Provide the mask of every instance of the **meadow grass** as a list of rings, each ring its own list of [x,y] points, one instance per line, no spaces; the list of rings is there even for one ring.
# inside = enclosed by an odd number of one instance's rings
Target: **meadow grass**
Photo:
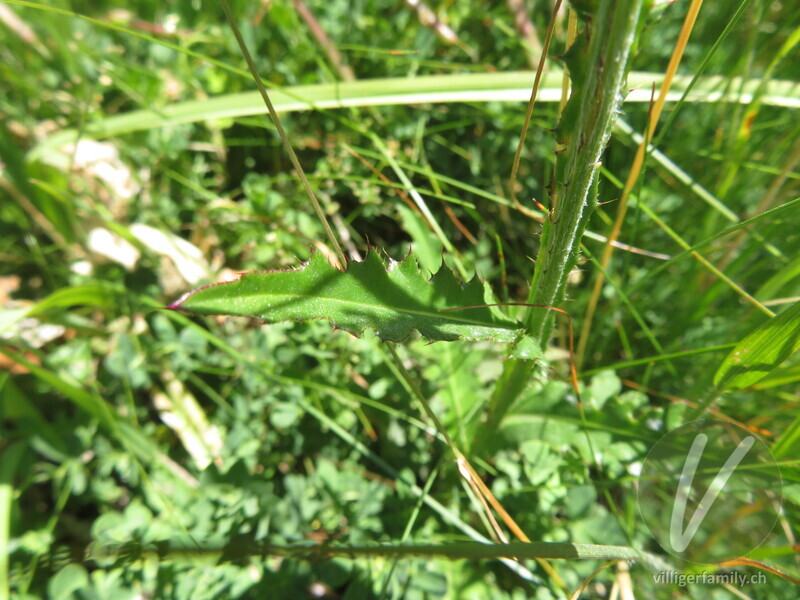
[[[0,3],[0,597],[569,597],[586,587],[595,596],[673,597],[676,586],[655,584],[651,572],[668,569],[692,571],[658,547],[638,514],[637,471],[652,446],[666,431],[703,414],[740,423],[759,434],[783,469],[783,507],[773,534],[736,569],[767,574],[769,584],[744,588],[750,598],[790,597],[799,568],[795,553],[800,493],[796,310],[800,295],[800,8],[767,1],[704,4],[689,38],[662,115],[642,146],[653,118],[651,99],[662,81],[689,3],[671,4],[649,21],[631,56],[630,91],[599,166],[598,207],[586,223],[577,267],[546,303],[566,308],[575,323],[579,343],[580,406],[571,387],[567,320],[554,319],[552,340],[544,334],[544,360],[523,362],[492,341],[433,343],[413,338],[393,347],[368,329],[359,339],[320,320],[263,325],[253,320],[192,316],[162,309],[196,286],[231,278],[242,271],[296,268],[314,250],[335,262],[336,252],[324,220],[347,260],[362,260],[371,246],[400,261],[411,249],[425,275],[444,269],[486,280],[500,303],[539,302],[531,288],[556,160],[566,15],[555,21],[554,37],[514,187],[508,187],[533,76],[529,64],[550,23],[550,7],[535,5],[518,31],[506,4],[441,3],[434,22],[397,5],[393,21],[379,17],[387,7],[376,2],[233,4],[231,8],[325,219],[314,214],[266,111],[221,7],[141,1],[121,11],[108,3]],[[714,376],[732,350],[755,334],[768,352],[766,377],[721,394]],[[515,360],[525,364],[519,385],[500,409],[490,402]],[[627,195],[614,254],[604,259],[622,196]],[[642,173],[625,189],[638,146],[644,147]],[[695,587],[693,593],[735,597],[726,585]],[[505,546],[513,526],[533,545]],[[506,305],[511,318],[550,313]],[[777,313],[780,332],[757,330]]]

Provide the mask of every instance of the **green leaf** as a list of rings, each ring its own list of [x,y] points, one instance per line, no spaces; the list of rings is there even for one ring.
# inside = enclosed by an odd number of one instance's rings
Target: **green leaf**
[[[89,583],[88,573],[84,567],[78,564],[68,564],[51,579],[48,585],[49,595],[53,599],[58,600],[71,598],[75,592],[87,587]]]
[[[436,272],[441,264],[443,246],[439,239],[434,235],[422,216],[405,205],[399,203],[397,208],[400,213],[404,231],[408,233],[412,239],[413,251],[422,267],[432,273]]]
[[[513,347],[509,356],[510,359],[528,360],[545,360],[546,358],[545,354],[540,345],[536,340],[529,336],[520,339]]]
[[[347,272],[341,272],[329,265],[321,254],[313,253],[308,263],[296,270],[245,274],[237,281],[202,287],[190,292],[168,307],[201,313],[256,317],[270,323],[281,321],[324,319],[355,335],[361,335],[366,328],[372,328],[382,340],[403,341],[416,329],[429,341],[477,340],[490,339],[500,342],[512,343],[521,333],[520,325],[502,315],[496,308],[486,307],[452,311],[446,309],[487,304],[488,287],[476,277],[463,286],[444,265],[428,282],[423,276],[415,259],[411,256],[400,263],[392,262],[388,272],[376,250],[371,250],[364,261],[350,263]]]
[[[619,378],[614,371],[608,370],[604,370],[593,376],[590,385],[591,399],[593,406],[601,411],[608,399],[620,393],[622,388],[622,384]]]
[[[714,385],[720,390],[745,388],[754,384],[771,372],[792,354],[800,348],[800,301],[784,312],[762,324],[741,340],[724,360],[714,376]]]

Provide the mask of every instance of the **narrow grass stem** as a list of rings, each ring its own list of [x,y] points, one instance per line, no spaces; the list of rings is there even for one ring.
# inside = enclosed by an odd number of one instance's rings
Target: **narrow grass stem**
[[[214,556],[224,556],[229,560],[239,560],[253,556],[283,556],[289,558],[313,560],[329,560],[332,556],[353,559],[363,557],[417,557],[482,560],[500,558],[525,559],[545,558],[550,559],[583,559],[596,560],[611,559],[639,561],[653,568],[664,568],[665,564],[659,557],[625,546],[600,545],[565,542],[511,542],[507,544],[490,544],[464,541],[432,544],[382,544],[364,545],[298,544],[290,546],[282,546],[242,536],[223,545],[198,549],[186,547],[182,540],[174,540],[161,544],[157,552],[153,547],[135,542],[125,544],[98,546],[94,547],[93,557],[108,558],[124,554],[129,556],[142,557],[160,552],[160,556],[168,553],[175,560]]]
[[[266,89],[259,75],[255,64],[232,14],[229,4],[226,0],[222,0],[222,6],[240,48],[253,78],[279,134],[280,138],[305,191],[309,198],[316,214],[325,229],[328,239],[334,251],[342,269],[346,269],[347,261],[343,251],[327,219],[299,161]]]
[[[14,480],[19,464],[27,445],[21,442],[16,442],[4,448],[2,452],[3,461],[0,465],[0,546],[3,550],[0,554],[0,600],[7,600],[10,596],[9,563],[9,553],[5,550],[8,546],[10,538],[12,511],[14,495]]]
[[[456,457],[461,454],[441,422],[433,411],[416,382],[405,367],[402,360],[397,351],[393,342],[386,342],[386,345],[401,375],[409,387],[416,399],[420,404],[424,412],[434,425],[436,429],[442,436],[448,446]]]
[[[645,160],[646,149],[653,136],[662,111],[673,79],[681,60],[702,4],[702,0],[693,0],[690,6],[662,82],[657,99],[651,110],[647,131],[638,148],[617,208],[617,215],[600,261],[601,269],[607,269],[614,250],[613,242],[618,239],[627,210],[629,196],[641,173]],[[585,314],[580,338],[578,344],[578,365],[582,363],[593,319],[605,279],[604,272],[598,272]]]
[[[388,341],[386,344],[400,373],[428,417],[433,422],[436,429],[441,435],[452,452],[456,460],[459,471],[462,476],[473,488],[482,500],[486,500],[500,516],[503,521],[520,541],[530,542],[530,540],[510,515],[497,500],[482,480],[463,453],[457,447],[436,415],[414,379],[405,367],[400,356],[397,352],[394,343]],[[487,514],[494,523],[493,518],[487,507]]]
[[[516,201],[515,186],[516,188],[516,179],[527,133],[545,65],[547,55],[552,38],[558,12],[561,6],[562,0],[556,0],[552,12],[551,18],[533,85],[518,145],[513,161],[512,169],[509,181],[509,192],[512,198]]]

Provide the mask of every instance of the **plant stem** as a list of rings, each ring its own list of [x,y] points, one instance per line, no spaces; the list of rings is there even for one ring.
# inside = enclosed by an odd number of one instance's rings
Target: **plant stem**
[[[333,557],[352,559],[364,557],[416,557],[483,560],[500,558],[527,559],[545,558],[550,559],[577,559],[598,560],[609,559],[638,561],[651,568],[662,570],[669,565],[657,556],[626,546],[603,545],[566,542],[513,542],[502,544],[489,544],[481,542],[464,541],[429,544],[373,544],[369,545],[317,544],[276,545],[263,540],[254,540],[252,535],[243,534],[235,537],[223,544],[210,544],[198,547],[183,540],[166,540],[150,546],[134,541],[123,544],[96,546],[91,549],[93,557],[108,559],[123,555],[139,559],[149,556],[168,557],[175,561],[195,560],[199,557],[218,557],[222,561],[239,561],[256,556],[280,556],[297,559],[316,560],[328,560]]]
[[[622,97],[621,92],[627,70],[628,56],[633,43],[643,0],[622,0],[617,2],[601,2],[591,26],[587,26],[588,54],[580,57],[582,48],[578,47],[574,64],[569,63],[574,89],[556,133],[557,141],[563,148],[563,157],[558,162],[551,190],[551,219],[545,222],[528,303],[544,305],[558,305],[563,297],[567,279],[577,260],[580,240],[589,218],[597,203],[595,187],[601,155],[609,139]],[[529,332],[544,346],[549,338],[553,317],[550,311],[528,310],[527,324]]]
[[[556,306],[563,300],[567,278],[577,260],[580,241],[591,214],[597,204],[596,187],[601,155],[608,141],[621,100],[630,51],[633,46],[643,0],[620,0],[616,2],[600,2],[596,13],[586,21],[584,30],[567,57],[573,88],[572,95],[563,113],[556,135],[560,154],[550,192],[551,215],[544,223],[541,242],[528,300],[530,304]],[[492,436],[503,417],[525,387],[533,366],[531,361],[512,360],[507,363],[490,402],[486,424],[476,439],[476,448]],[[553,321],[552,310],[529,309],[524,320],[528,331],[544,348],[549,340]]]

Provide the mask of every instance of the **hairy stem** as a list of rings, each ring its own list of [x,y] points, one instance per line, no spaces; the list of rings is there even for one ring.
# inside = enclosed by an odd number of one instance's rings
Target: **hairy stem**
[[[573,83],[573,94],[564,112],[556,134],[557,142],[563,150],[559,158],[551,191],[552,218],[544,223],[542,239],[528,301],[533,304],[558,305],[563,298],[566,281],[577,259],[580,240],[589,218],[597,203],[594,187],[602,153],[606,146],[620,105],[630,49],[633,44],[643,0],[621,0],[616,2],[601,2],[592,25],[587,26],[584,42],[588,44],[588,55],[581,56],[583,49],[577,47],[575,57],[568,63]],[[533,310],[528,312],[527,325],[530,333],[544,345],[548,341],[553,315],[548,311]]]
[[[550,192],[551,216],[545,220],[540,247],[528,300],[530,304],[557,306],[564,298],[566,281],[577,260],[580,241],[590,216],[597,204],[596,185],[601,155],[608,141],[621,100],[630,50],[633,46],[643,0],[600,1],[597,12],[585,22],[583,33],[568,54],[567,63],[571,75],[573,91],[556,132],[559,156]],[[476,438],[484,443],[494,433],[502,418],[525,387],[533,366],[529,361],[512,360],[508,362],[491,400],[484,430]],[[554,316],[551,310],[529,309],[525,320],[527,331],[544,347],[549,340]]]

